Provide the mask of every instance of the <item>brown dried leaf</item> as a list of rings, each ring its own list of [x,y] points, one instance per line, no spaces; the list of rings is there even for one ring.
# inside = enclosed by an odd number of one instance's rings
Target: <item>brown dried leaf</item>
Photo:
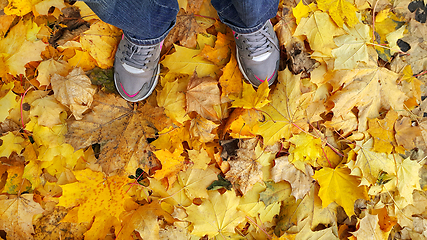
[[[417,126],[412,126],[411,123],[411,119],[407,117],[403,117],[401,120],[397,120],[394,125],[396,133],[395,136],[397,144],[403,146],[405,149],[410,150],[416,147],[417,140],[415,139],[420,138],[421,138],[421,129]]]
[[[191,123],[189,131],[192,138],[195,139],[199,139],[199,141],[204,142],[209,142],[215,139],[216,134],[212,134],[212,130],[218,127],[219,125],[200,116],[197,116],[197,117],[191,120]]]
[[[82,115],[86,110],[90,108],[93,100],[93,95],[95,94],[97,87],[91,84],[91,80],[85,75],[84,71],[80,68],[73,69],[66,78],[56,74],[51,78],[52,89],[53,89],[55,98],[59,101],[64,105],[68,106],[77,120],[82,119]]]
[[[67,239],[84,239],[84,233],[89,229],[89,223],[78,223],[62,222],[61,220],[67,215],[68,211],[63,207],[56,207],[54,211],[46,215],[39,219],[35,224],[35,231],[34,240],[44,240]]]
[[[18,196],[14,195],[6,196],[4,194],[0,200],[0,229],[4,230],[7,234],[8,239],[32,239],[34,231],[32,221],[33,216],[41,213],[44,211],[40,204],[33,200],[33,194],[25,194]]]
[[[263,182],[263,174],[261,168],[263,167],[256,161],[255,148],[258,142],[256,138],[252,138],[254,139],[241,140],[239,148],[237,151],[237,157],[233,159],[229,159],[228,162],[230,165],[230,170],[225,174],[226,179],[233,183],[233,184],[243,195],[252,189],[253,185],[259,182]]]
[[[92,112],[85,115],[82,120],[78,121],[69,120],[68,125],[68,132],[66,135],[66,141],[73,146],[76,150],[96,143],[100,143],[102,147],[98,162],[102,167],[103,171],[107,174],[117,171],[122,171],[130,159],[134,158],[138,159],[138,166],[151,168],[159,164],[151,152],[153,150],[146,140],[147,138],[154,137],[157,132],[171,125],[171,121],[166,117],[162,108],[154,107],[148,103],[142,104],[133,103],[128,102],[119,96],[114,94],[104,94],[101,92],[94,97]]]
[[[197,44],[197,34],[203,33],[207,34],[204,28],[198,24],[195,18],[194,13],[187,13],[182,9],[178,12],[177,19],[175,27],[172,29],[166,38],[163,43],[163,52],[167,52],[173,45],[175,43],[179,41],[180,45],[189,48],[196,48]]]
[[[216,121],[220,120],[217,115],[217,113],[213,107],[220,104],[220,91],[218,85],[218,81],[211,77],[207,77],[199,78],[195,72],[189,80],[186,96],[187,100],[187,112],[195,111],[205,118],[212,121]]]

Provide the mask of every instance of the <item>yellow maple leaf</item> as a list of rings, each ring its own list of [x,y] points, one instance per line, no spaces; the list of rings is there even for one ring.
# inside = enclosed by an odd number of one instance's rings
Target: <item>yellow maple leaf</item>
[[[397,111],[404,110],[405,108],[403,104],[408,97],[401,91],[397,84],[398,75],[391,71],[381,67],[379,68],[358,69],[349,71],[336,71],[342,74],[339,78],[335,78],[330,81],[333,86],[336,84],[343,84],[343,88],[332,95],[330,99],[335,105],[332,110],[334,112],[334,116],[345,116],[355,107],[357,107],[359,111],[358,116],[359,123],[358,130],[363,131],[367,129],[367,118],[378,118],[380,108],[390,109],[391,108]]]
[[[237,97],[233,95],[228,96],[232,101],[233,99],[232,106],[236,108],[239,107],[246,109],[260,109],[270,102],[267,98],[269,94],[270,90],[268,86],[268,81],[264,81],[259,87],[256,91],[252,85],[245,82],[243,82],[243,86],[242,95],[241,97]]]
[[[4,10],[5,13],[9,15],[13,15],[22,16],[32,11],[34,5],[44,0],[10,0],[8,5]]]
[[[63,123],[66,117],[66,108],[61,104],[51,95],[38,99],[31,103],[30,118],[36,118],[39,126],[43,126],[50,127]]]
[[[136,230],[143,239],[148,239],[159,240],[159,234],[161,221],[158,218],[162,216],[167,222],[172,223],[173,219],[171,215],[163,209],[161,204],[157,200],[150,203],[141,206],[129,213],[127,213],[122,217],[123,225],[124,225],[122,229],[116,229],[116,234],[119,233],[116,239],[127,239],[131,238],[133,232]]]
[[[171,71],[170,72],[182,73],[186,74],[191,75],[196,71],[198,76],[201,77],[209,76],[214,77],[219,74],[219,67],[213,63],[209,61],[204,59],[203,57],[197,56],[201,50],[196,50],[176,45],[174,45],[176,52],[172,54],[164,56],[166,57],[160,62]]]
[[[58,74],[62,76],[66,76],[69,72],[71,70],[71,66],[68,65],[67,62],[63,61],[57,61],[53,59],[51,59],[41,62],[37,68],[38,74],[36,79],[40,84],[40,86],[47,86],[51,83],[51,78],[54,74]]]
[[[334,169],[330,168],[323,168],[320,170],[315,172],[313,178],[317,180],[320,186],[319,195],[322,201],[322,206],[323,208],[327,207],[330,203],[335,202],[339,205],[343,207],[348,216],[354,215],[354,204],[357,199],[363,199],[367,200],[368,198],[366,190],[364,186],[359,186],[360,180],[356,177],[350,175],[350,169],[346,168],[339,167]]]
[[[61,186],[63,190],[62,196],[59,199],[58,206],[63,206],[69,208],[78,206],[78,222],[91,222],[93,217],[99,211],[106,211],[110,215],[118,219],[121,213],[125,211],[125,202],[131,199],[126,193],[127,189],[126,188],[127,184],[132,183],[130,178],[118,176],[106,177],[104,173],[100,172],[95,172],[89,169],[73,171],[77,182],[66,184]]]
[[[359,22],[355,12],[359,10],[350,2],[346,0],[320,0],[316,3],[318,3],[318,7],[323,11],[328,11],[330,16],[331,16],[335,23],[340,27],[342,27],[345,23],[350,27],[352,27]]]
[[[223,69],[223,74],[219,79],[219,83],[221,87],[221,96],[223,97],[227,97],[231,95],[238,95],[242,92],[243,84],[243,76],[238,66],[238,64],[235,55],[233,54],[230,59],[230,60]]]
[[[26,21],[22,20],[12,27],[6,37],[0,40],[0,62],[5,62],[1,70],[0,68],[0,76],[5,77],[7,73],[14,75],[25,74],[25,65],[29,62],[42,60],[40,55],[47,45],[40,40],[37,39],[36,35],[39,30],[37,24],[30,19]]]
[[[218,85],[218,81],[211,77],[198,77],[195,71],[192,77],[191,77],[187,86],[186,98],[187,102],[187,112],[195,111],[203,117],[209,120],[215,121],[220,120],[216,111],[214,107],[220,104],[220,91]]]
[[[175,121],[181,124],[190,119],[186,112],[185,107],[186,100],[184,91],[185,91],[187,84],[185,81],[181,81],[178,77],[175,81],[171,82],[166,82],[163,87],[161,91],[157,96],[157,103],[159,107],[165,108],[165,114]]]
[[[101,21],[99,21],[91,25],[90,29],[82,34],[80,38],[80,42],[84,51],[86,51],[96,60],[97,66],[104,69],[112,67],[114,63],[114,54],[121,37],[121,30],[113,26]]]
[[[205,170],[193,168],[184,172],[180,172],[178,176],[178,181],[188,198],[192,200],[195,198],[207,198],[209,197],[208,193],[207,188],[213,181],[217,180],[217,176],[220,171],[212,165]]]
[[[317,51],[329,56],[331,55],[331,50],[336,47],[336,46],[333,40],[333,36],[341,35],[344,33],[332,20],[327,13],[319,11],[315,11],[310,17],[306,18],[302,18],[295,31],[294,36],[306,35],[306,36],[312,50]]]
[[[78,120],[82,120],[82,115],[85,111],[91,107],[93,100],[93,96],[97,90],[96,86],[91,84],[91,81],[81,68],[75,68],[64,78],[63,76],[56,74],[51,78],[51,83],[55,98],[65,106],[69,107],[74,117]]]
[[[19,154],[23,148],[22,143],[26,140],[20,136],[17,136],[11,132],[9,132],[5,135],[0,137],[1,141],[2,139],[2,143],[0,146],[0,157],[9,157],[12,152],[15,152]]]
[[[7,234],[8,238],[13,239],[32,239],[34,232],[32,220],[34,215],[42,213],[44,210],[39,204],[33,200],[33,194],[23,194],[19,196],[13,195],[5,196],[7,195],[2,195],[0,199],[0,228],[4,230]]]
[[[421,190],[420,185],[420,178],[417,174],[422,166],[416,161],[411,160],[410,158],[406,158],[404,161],[398,164],[397,173],[397,188],[400,195],[406,202],[397,204],[402,208],[409,204],[413,204],[413,198],[412,194],[414,190]]]
[[[389,154],[393,151],[393,146],[397,146],[396,141],[394,135],[395,135],[394,126],[396,121],[398,117],[398,113],[396,111],[390,110],[386,115],[384,119],[368,119],[368,128],[367,132],[373,137],[374,141],[373,151],[379,152],[383,152]]]
[[[80,49],[75,49],[75,54],[71,59],[70,57],[67,61],[69,65],[74,67],[81,68],[85,71],[87,71],[91,70],[96,67],[96,60],[88,53],[90,52],[79,50]]]
[[[232,35],[231,34],[227,35],[223,34],[220,32],[218,32],[217,38],[215,42],[215,47],[213,48],[210,46],[206,44],[202,50],[199,54],[199,56],[201,56],[210,61],[218,65],[225,64],[231,52],[231,49],[233,41],[234,40]]]
[[[293,133],[298,133],[302,130],[308,130],[308,122],[306,118],[306,107],[309,103],[311,94],[309,93],[302,94],[301,87],[300,75],[293,75],[287,68],[283,71],[280,71],[278,77],[279,83],[276,89],[270,96],[271,102],[261,109],[260,109],[264,114],[265,120],[260,122],[257,126],[254,126],[253,133],[263,136],[265,145],[271,145],[282,138],[289,139]]]
[[[254,185],[254,187],[241,198],[237,209],[244,212],[251,217],[261,220],[263,223],[267,222],[271,222],[275,216],[275,215],[279,214],[280,210],[281,202],[276,202],[267,206],[265,205],[263,201],[260,201],[260,193],[264,191],[266,187],[262,185],[264,184],[258,183]],[[286,194],[286,192],[282,192],[280,193]]]
[[[181,157],[182,149],[178,148],[172,153],[167,150],[158,150],[154,152],[157,158],[161,161],[162,165],[162,169],[157,171],[154,175],[154,177],[160,180],[166,177],[171,180],[169,183],[171,186],[176,179],[176,174],[183,169],[184,165],[185,158],[182,156]]]
[[[193,168],[201,169],[205,170],[208,166],[212,159],[209,156],[207,152],[203,147],[202,149],[198,150],[187,150],[190,160],[194,163]]]
[[[63,10],[61,9],[66,7],[66,6],[64,2],[60,0],[43,0],[41,1],[37,0],[38,3],[34,5],[34,10],[33,12],[35,16],[42,15],[48,15],[49,11],[50,8],[53,7],[58,8],[56,9]],[[35,2],[37,1],[33,0],[31,1]]]
[[[351,69],[355,68],[360,62],[369,63],[369,54],[368,49],[373,47],[366,44],[369,43],[371,38],[370,33],[370,26],[360,23],[359,23],[353,27],[355,28],[349,28],[345,26],[344,27],[348,34],[335,37],[334,41],[338,47],[338,48],[332,50],[332,54],[335,58],[334,65],[334,70],[345,69]]]
[[[12,91],[14,84],[15,83],[11,82],[7,84],[3,84],[0,89],[0,97],[1,95],[0,102],[0,107],[3,111],[0,111],[0,122],[4,122],[9,115],[9,111],[19,104],[16,103],[18,103],[16,99],[17,95]]]
[[[52,146],[56,146],[61,145],[64,141],[64,135],[67,131],[67,129],[66,125],[61,124],[59,125],[55,125],[51,127],[47,127],[39,125],[37,122],[38,122],[36,118],[32,118],[30,122],[26,125],[25,129],[32,132],[33,134],[33,138],[36,143],[40,145],[43,145],[47,147]]]
[[[230,234],[235,235],[234,229],[238,224],[244,220],[244,213],[238,210],[237,207],[239,203],[239,199],[236,195],[234,191],[228,191],[221,195],[218,191],[208,191],[209,198],[203,200],[201,205],[196,205],[192,204],[191,206],[185,208],[188,215],[185,219],[192,223],[194,227],[192,234],[201,237],[207,234],[211,238],[220,235],[224,238]]]
[[[317,7],[315,3],[314,2],[309,4],[308,6],[303,3],[305,1],[300,1],[297,5],[296,7],[292,8],[292,13],[296,19],[296,23],[299,24],[302,18],[308,17],[310,13],[316,11],[317,9]]]
[[[384,153],[379,153],[374,151],[374,140],[371,138],[363,144],[361,148],[357,151],[357,155],[356,162],[347,164],[351,170],[352,168],[352,175],[355,175],[361,177],[361,185],[365,185],[368,186],[376,184],[381,172],[385,172],[388,174],[396,174],[394,156],[389,154]],[[353,168],[358,168],[361,172],[361,174],[355,174],[359,171]]]

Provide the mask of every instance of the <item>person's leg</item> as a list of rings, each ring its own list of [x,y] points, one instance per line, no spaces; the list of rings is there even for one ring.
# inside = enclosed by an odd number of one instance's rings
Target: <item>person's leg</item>
[[[222,22],[229,26],[233,31],[240,33],[250,33],[254,32],[259,29],[264,25],[266,21],[276,16],[278,8],[279,0],[211,0],[211,3],[217,11],[220,18]]]
[[[84,0],[84,1],[100,19],[123,30],[124,34],[133,42],[139,44],[155,44],[162,41],[173,27],[176,21],[176,16],[179,10],[178,4],[176,0]]]
[[[176,16],[179,10],[178,4],[176,0],[84,0],[87,4],[103,21],[122,29],[124,35],[117,48],[114,65],[114,80],[117,91],[122,97],[128,101],[135,102],[143,100],[151,95],[157,84],[160,70],[159,63],[162,42],[174,25],[176,21]]]
[[[253,85],[257,88],[263,81],[267,80],[270,86],[274,82],[277,77],[279,65],[280,52],[278,40],[271,23],[269,19],[276,15],[278,8],[279,0],[211,0],[212,5],[215,7],[222,22],[229,26],[233,30],[236,44],[236,55],[240,69],[245,78]]]

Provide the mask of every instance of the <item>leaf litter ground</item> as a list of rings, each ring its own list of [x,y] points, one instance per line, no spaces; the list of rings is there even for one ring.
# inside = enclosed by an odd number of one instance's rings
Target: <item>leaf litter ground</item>
[[[257,90],[245,82],[238,68],[232,32],[221,22],[209,1],[179,1],[181,7],[175,27],[165,40],[162,52],[160,82],[152,96],[141,103],[128,103],[115,93],[112,77],[114,54],[121,35],[120,30],[103,22],[82,2],[0,0],[0,61],[1,65],[0,112],[0,236],[5,239],[173,239],[369,239],[425,239],[427,226],[427,170],[426,159],[427,124],[426,75],[427,61],[425,3],[421,1],[368,1],[322,0],[315,2],[281,1],[276,17],[272,21],[282,49],[281,65],[278,79],[271,89],[264,83]]]

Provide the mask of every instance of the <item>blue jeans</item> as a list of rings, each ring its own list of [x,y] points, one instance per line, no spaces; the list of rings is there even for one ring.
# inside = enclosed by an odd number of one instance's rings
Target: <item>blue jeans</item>
[[[133,43],[147,45],[156,44],[160,42],[164,39],[175,24],[179,7],[176,0],[84,0],[86,3],[103,21],[122,29],[125,34]],[[227,25],[234,31],[238,33],[251,33],[256,31],[262,27],[267,20],[275,16],[278,8],[279,0],[211,0],[211,3],[217,11],[221,21]]]

